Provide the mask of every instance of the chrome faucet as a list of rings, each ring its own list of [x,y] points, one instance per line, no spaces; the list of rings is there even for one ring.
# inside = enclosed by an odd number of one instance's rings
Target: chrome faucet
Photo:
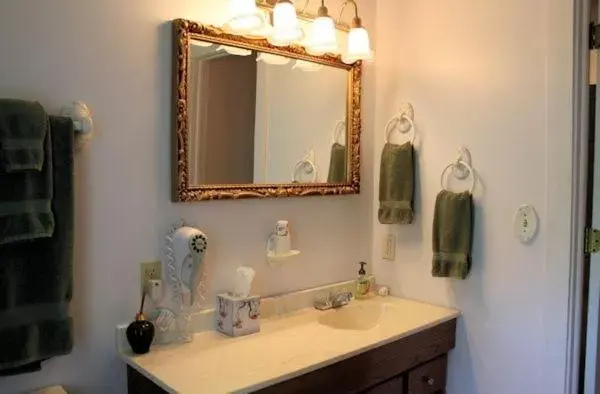
[[[319,310],[325,310],[341,308],[349,303],[353,296],[352,292],[346,292],[342,291],[340,292],[335,292],[329,293],[327,297],[323,298],[317,298],[314,303],[314,307]]]

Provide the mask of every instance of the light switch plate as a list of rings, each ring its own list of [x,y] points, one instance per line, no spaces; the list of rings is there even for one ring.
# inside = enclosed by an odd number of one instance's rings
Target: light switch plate
[[[535,238],[538,228],[538,216],[533,206],[529,205],[523,205],[518,208],[514,218],[514,229],[516,237],[523,243],[529,243]]]
[[[387,234],[384,239],[383,245],[383,249],[382,258],[385,260],[391,261],[395,260],[396,240],[396,239],[395,235],[391,234]]]

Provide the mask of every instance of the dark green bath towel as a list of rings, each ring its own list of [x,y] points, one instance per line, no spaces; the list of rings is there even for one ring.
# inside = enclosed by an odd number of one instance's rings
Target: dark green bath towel
[[[40,238],[51,237],[54,231],[55,222],[51,206],[53,195],[53,159],[50,132],[48,132],[44,141],[44,161],[41,171],[21,171],[8,173],[0,170],[0,245]]]
[[[66,118],[51,117],[51,140],[53,160],[53,192],[52,209],[55,214],[55,230],[52,237],[0,245],[0,375],[30,372],[39,368],[40,362],[51,357],[70,353],[72,346],[72,322],[68,312],[70,302],[72,295],[72,265],[74,204],[73,183],[73,125],[71,120]]]
[[[472,196],[470,192],[455,193],[443,189],[436,198],[433,227],[433,260],[432,275],[436,277],[450,277],[464,280],[469,274],[471,267],[471,252],[473,236],[474,209]]]
[[[47,114],[42,106],[37,102],[9,99],[0,99],[0,171],[9,172],[32,170],[40,171],[44,162],[44,147],[43,143],[49,126]]]
[[[382,224],[411,224],[414,216],[413,208],[414,190],[414,149],[411,143],[409,142],[401,145],[386,143],[383,150],[381,159],[380,170],[379,197],[380,205],[378,213],[379,222]]]

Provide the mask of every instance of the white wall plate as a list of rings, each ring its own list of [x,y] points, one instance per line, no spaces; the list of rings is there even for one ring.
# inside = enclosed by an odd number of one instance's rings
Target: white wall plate
[[[529,205],[523,205],[518,208],[514,218],[514,229],[516,237],[523,243],[528,243],[532,241],[537,233],[539,221],[537,214],[533,206]]]

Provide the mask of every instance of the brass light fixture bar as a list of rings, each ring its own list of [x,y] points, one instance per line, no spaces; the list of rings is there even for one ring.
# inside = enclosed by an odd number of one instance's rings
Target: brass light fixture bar
[[[358,5],[355,0],[346,0],[340,10],[338,19],[335,22],[336,28],[343,31],[348,32],[356,21],[358,14]],[[308,7],[312,0],[305,0],[301,9],[297,9],[297,15],[299,19],[310,22],[319,16],[318,13],[314,13],[308,12]],[[342,20],[343,13],[347,5],[353,5],[355,13],[354,14],[352,23],[347,23]],[[275,6],[278,0],[257,0],[257,6],[263,9],[272,10]]]

